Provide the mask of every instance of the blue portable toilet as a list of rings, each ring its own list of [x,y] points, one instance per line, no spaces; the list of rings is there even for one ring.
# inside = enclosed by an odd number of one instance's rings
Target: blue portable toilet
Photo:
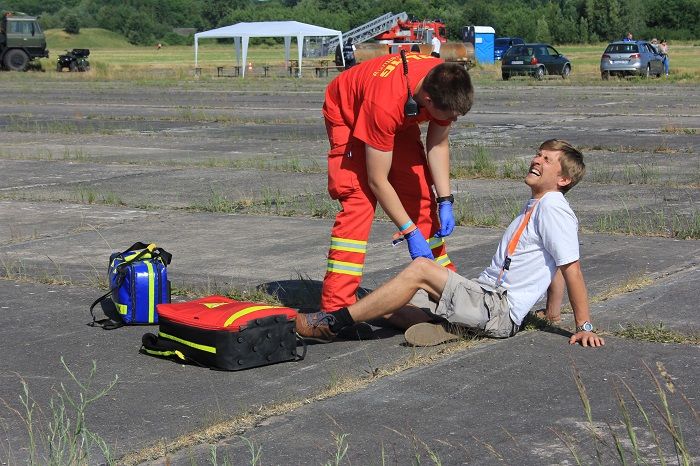
[[[494,64],[494,54],[495,32],[494,28],[487,26],[473,26],[474,34],[474,46],[477,62],[487,64]]]

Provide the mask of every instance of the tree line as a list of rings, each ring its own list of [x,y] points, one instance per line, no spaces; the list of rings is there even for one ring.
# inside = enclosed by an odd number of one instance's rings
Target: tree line
[[[690,40],[698,38],[700,31],[700,0],[490,0],[478,1],[448,0],[142,0],[0,0],[0,10],[20,12],[39,16],[43,28],[59,28],[75,33],[82,27],[99,27],[122,34],[132,43],[143,45],[158,42],[169,44],[189,44],[193,39],[175,33],[174,28],[189,28],[200,31],[244,21],[293,20],[346,31],[388,12],[404,12],[422,19],[440,19],[445,22],[450,40],[460,40],[462,26],[471,25],[493,26],[497,36],[520,36],[529,41],[542,41],[556,44],[569,43],[593,43],[622,38],[628,30],[637,38],[657,37],[672,40]]]

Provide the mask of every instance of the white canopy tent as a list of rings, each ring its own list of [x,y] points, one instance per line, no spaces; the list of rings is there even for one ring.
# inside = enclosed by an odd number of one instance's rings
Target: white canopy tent
[[[243,22],[194,34],[195,67],[198,67],[198,41],[202,38],[233,38],[236,52],[236,60],[238,65],[247,63],[247,54],[250,37],[284,37],[285,53],[285,61],[289,62],[290,54],[291,40],[293,36],[297,39],[298,52],[299,74],[301,74],[302,54],[305,37],[314,37],[337,36],[340,44],[342,44],[342,32],[295,21],[270,21],[268,22]],[[242,75],[245,76],[246,66],[241,66]],[[241,55],[241,41],[242,43],[242,58]]]

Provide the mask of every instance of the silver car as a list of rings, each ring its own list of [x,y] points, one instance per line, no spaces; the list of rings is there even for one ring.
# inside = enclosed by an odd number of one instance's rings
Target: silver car
[[[600,66],[601,76],[603,80],[607,80],[611,75],[623,77],[629,75],[637,75],[649,78],[652,75],[659,77],[663,72],[663,57],[648,41],[618,41],[609,44],[606,49],[601,58]]]

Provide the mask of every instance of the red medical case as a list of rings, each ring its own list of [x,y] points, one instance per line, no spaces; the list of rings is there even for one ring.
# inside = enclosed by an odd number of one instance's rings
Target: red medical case
[[[142,340],[144,352],[154,356],[175,358],[208,367],[225,370],[238,370],[286,361],[303,359],[306,347],[301,355],[297,351],[297,339],[295,329],[296,310],[286,307],[258,303],[237,301],[221,296],[211,296],[188,302],[158,304],[159,326],[158,335],[145,334]]]

